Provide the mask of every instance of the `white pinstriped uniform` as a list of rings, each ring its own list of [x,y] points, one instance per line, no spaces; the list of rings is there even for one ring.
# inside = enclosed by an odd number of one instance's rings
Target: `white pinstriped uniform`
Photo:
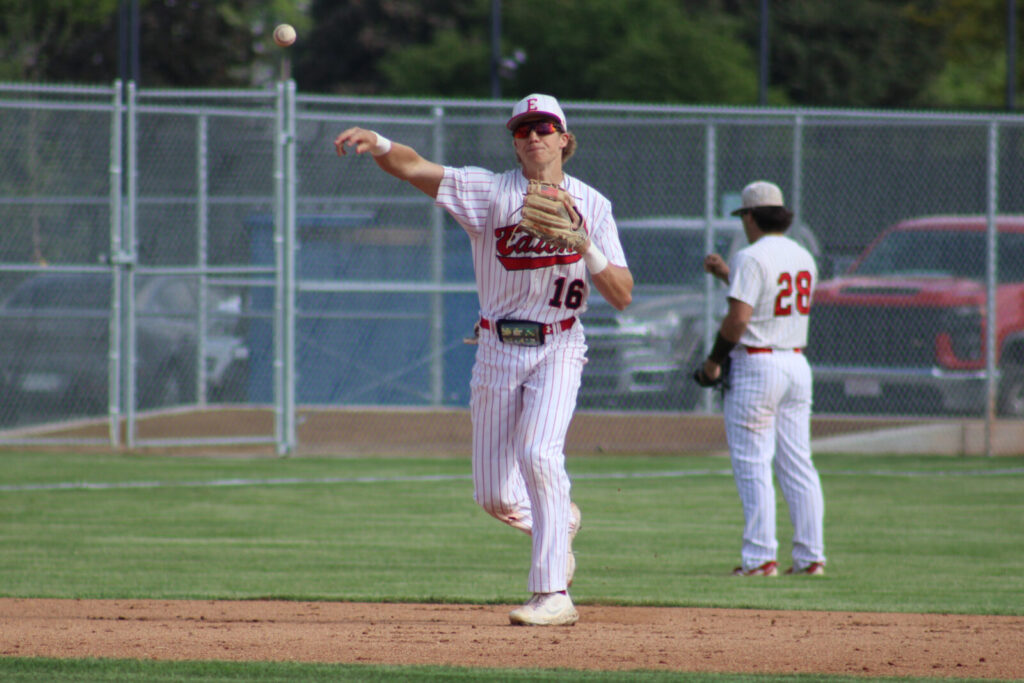
[[[731,353],[730,387],[724,397],[724,417],[734,476],[745,518],[742,551],[743,569],[751,569],[776,559],[777,547],[773,471],[788,505],[794,530],[792,556],[797,570],[813,562],[825,562],[823,533],[824,501],[819,476],[812,460],[810,445],[810,420],[812,401],[812,371],[803,353],[793,351],[806,345],[811,296],[819,274],[812,254],[783,234],[769,233],[735,254],[730,265],[729,297],[751,305],[754,313],[738,345]],[[748,347],[773,350],[769,352],[748,353]]]
[[[521,232],[514,235],[528,182],[519,169],[497,174],[478,167],[446,168],[435,203],[449,212],[470,236],[481,318],[491,321],[492,330],[481,329],[471,381],[474,500],[495,518],[532,535],[532,560],[527,589],[537,594],[566,590],[567,549],[570,518],[570,482],[565,469],[564,442],[575,406],[587,349],[581,322],[551,333],[541,347],[527,347],[501,343],[492,324],[504,318],[555,324],[584,312],[590,286],[582,257],[574,251],[556,250]],[[594,189],[566,174],[561,185],[574,199],[594,244],[616,265],[626,265],[609,201]]]

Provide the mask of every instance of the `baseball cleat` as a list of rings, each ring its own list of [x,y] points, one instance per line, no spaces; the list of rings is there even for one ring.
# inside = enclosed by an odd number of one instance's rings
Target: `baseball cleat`
[[[732,573],[733,576],[762,576],[773,577],[778,575],[778,566],[776,561],[768,561],[757,567],[747,570],[741,566],[734,569]]]
[[[572,585],[576,568],[576,561],[572,547],[573,540],[581,527],[581,513],[579,508],[575,503],[571,503],[571,516],[569,528],[569,534],[567,554],[567,584],[570,588]]]
[[[526,604],[510,612],[509,616],[511,624],[516,625],[540,626],[549,625],[574,625],[578,619],[578,613],[568,595],[564,593],[535,593]]]
[[[790,575],[800,575],[821,576],[825,574],[825,566],[823,562],[813,562],[800,569],[798,569],[794,566],[786,570],[785,574]]]

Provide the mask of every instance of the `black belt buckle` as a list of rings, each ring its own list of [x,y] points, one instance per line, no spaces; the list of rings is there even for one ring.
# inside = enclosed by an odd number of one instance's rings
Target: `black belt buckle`
[[[503,319],[496,322],[496,331],[499,338],[503,343],[515,345],[536,347],[544,344],[544,324],[532,321]]]

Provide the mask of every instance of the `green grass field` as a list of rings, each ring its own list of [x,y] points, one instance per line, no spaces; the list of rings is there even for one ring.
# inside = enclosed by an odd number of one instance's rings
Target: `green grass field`
[[[7,597],[269,599],[515,603],[523,600],[530,550],[525,538],[487,516],[472,502],[468,458],[302,458],[268,459],[4,452],[0,472],[0,595]],[[726,458],[705,456],[570,456],[568,466],[585,525],[575,544],[579,568],[572,594],[576,603],[1024,615],[1024,458],[889,457],[841,455],[816,456],[825,489],[828,575],[817,581],[778,581],[769,586],[735,581],[728,573],[738,560],[741,512]],[[302,674],[274,666],[105,663],[0,658],[0,679],[9,680],[367,680],[382,679],[479,680],[482,672],[309,666]],[[788,566],[788,514],[779,496],[780,564]],[[665,678],[582,674],[574,680],[670,680]],[[810,680],[797,677],[737,679],[702,675],[671,680]],[[487,680],[537,680],[502,671]]]

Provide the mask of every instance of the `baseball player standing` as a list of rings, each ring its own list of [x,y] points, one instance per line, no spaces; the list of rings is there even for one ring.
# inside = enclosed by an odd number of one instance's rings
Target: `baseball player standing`
[[[575,405],[587,348],[579,315],[585,311],[590,281],[615,308],[622,310],[631,302],[633,279],[627,267],[609,201],[591,187],[563,172],[563,165],[578,146],[555,97],[534,93],[517,102],[507,123],[520,168],[498,173],[475,167],[450,168],[428,161],[408,146],[392,142],[375,131],[354,127],[335,138],[337,154],[370,152],[381,169],[421,190],[449,212],[470,237],[480,309],[479,336],[471,382],[472,456],[474,499],[493,517],[532,536],[532,563],[527,581],[532,598],[509,614],[512,624],[533,625],[575,624],[579,616],[567,592],[576,566],[571,544],[580,523],[579,509],[570,501],[570,483],[565,467],[564,443]],[[529,180],[556,185],[570,194],[589,238],[578,250],[553,247],[517,229]]]
[[[812,296],[818,275],[815,259],[808,251],[784,234],[793,220],[793,213],[785,207],[781,190],[773,183],[757,180],[742,190],[742,206],[732,214],[741,216],[749,245],[736,253],[728,265],[717,253],[705,257],[704,269],[728,284],[728,309],[708,358],[697,372],[697,382],[705,385],[721,376],[723,363],[729,357],[728,387],[724,395],[723,412],[734,477],[745,517],[741,557],[743,563],[732,572],[739,576],[777,576],[776,510],[773,468],[786,501],[794,529],[791,574],[823,575],[825,562],[823,533],[824,503],[819,475],[812,461],[810,445],[810,420],[812,400],[812,373],[803,351],[806,345]]]

